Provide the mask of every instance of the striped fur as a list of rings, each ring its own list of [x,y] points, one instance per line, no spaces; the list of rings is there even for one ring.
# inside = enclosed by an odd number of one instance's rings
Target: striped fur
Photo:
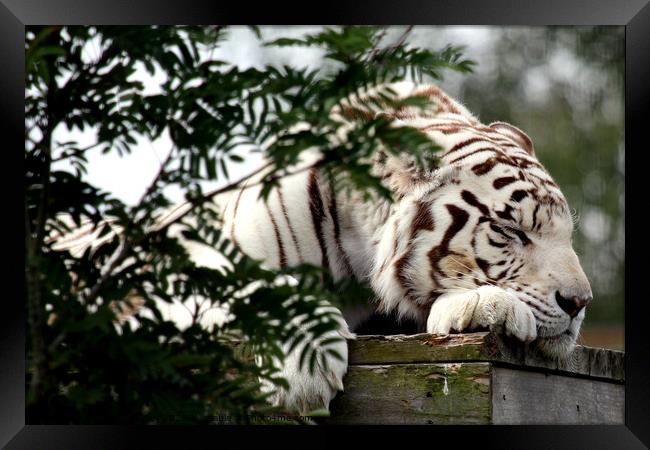
[[[344,121],[353,116],[370,117],[382,114],[395,119],[396,126],[409,125],[427,134],[444,150],[437,166],[421,170],[407,153],[395,157],[379,149],[373,161],[373,171],[398,198],[393,204],[380,199],[365,202],[360,195],[333,192],[323,173],[309,166],[320,158],[317,149],[311,150],[271,194],[266,205],[257,199],[261,187],[254,179],[237,191],[215,199],[222,212],[224,235],[248,255],[261,260],[270,268],[282,268],[306,262],[327,267],[335,279],[353,277],[372,286],[377,302],[342,312],[348,324],[342,324],[340,334],[345,337],[376,310],[416,320],[422,330],[441,333],[487,327],[497,329],[526,341],[534,340],[541,350],[552,356],[562,356],[573,348],[584,316],[584,307],[576,314],[568,314],[561,304],[568,298],[591,299],[591,289],[571,244],[572,216],[561,190],[536,157],[532,140],[522,131],[507,123],[483,124],[463,106],[436,87],[401,83],[390,86],[401,96],[420,95],[429,100],[432,107],[424,112],[411,107],[394,109],[360,100],[344,105],[333,114]],[[285,376],[299,385],[288,392],[280,391],[275,400],[300,411],[327,405],[338,389],[347,365],[335,365],[332,371],[311,377],[297,369],[293,359],[285,363]],[[193,248],[188,244],[190,252],[201,264],[219,266],[219,256],[213,249]],[[58,249],[70,249],[72,244],[65,242]]]
[[[522,130],[505,123],[482,124],[464,107],[434,86],[419,87],[404,83],[393,86],[400,95],[425,95],[434,105],[428,113],[414,109],[388,110],[359,101],[346,112],[372,117],[379,113],[395,118],[401,124],[415,127],[430,135],[443,149],[440,166],[431,171],[418,171],[407,155],[396,157],[378,151],[373,170],[400,199],[392,205],[380,200],[365,203],[360,198],[334,194],[316,168],[285,178],[264,209],[255,207],[259,187],[241,190],[223,213],[231,237],[245,252],[263,260],[274,268],[305,262],[326,266],[336,278],[351,276],[370,283],[376,293],[379,310],[415,319],[423,328],[433,303],[442,294],[492,285],[505,289],[531,308],[536,320],[540,337],[556,335],[576,326],[572,337],[575,341],[580,318],[571,319],[558,306],[554,293],[590,296],[590,288],[571,245],[572,219],[568,205],[559,187],[536,158],[532,141]]]

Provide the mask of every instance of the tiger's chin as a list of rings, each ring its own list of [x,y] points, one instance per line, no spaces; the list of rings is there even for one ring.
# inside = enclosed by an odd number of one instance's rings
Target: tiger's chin
[[[577,334],[573,334],[570,329],[558,335],[547,337],[541,337],[534,341],[534,346],[543,354],[548,357],[557,358],[562,358],[566,357],[575,349],[577,338]]]
[[[582,320],[573,320],[565,331],[555,335],[549,336],[541,336],[536,339],[533,344],[542,354],[548,357],[560,359],[568,357],[575,348],[580,329],[582,324]]]

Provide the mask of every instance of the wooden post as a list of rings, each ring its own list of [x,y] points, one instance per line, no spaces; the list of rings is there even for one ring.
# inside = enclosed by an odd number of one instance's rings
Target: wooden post
[[[532,347],[487,333],[473,333],[437,336],[427,334],[387,336],[360,336],[349,344],[349,369],[344,381],[345,391],[338,394],[330,406],[331,416],[318,422],[336,424],[624,424],[624,352],[578,346],[565,360],[552,360],[539,354]]]

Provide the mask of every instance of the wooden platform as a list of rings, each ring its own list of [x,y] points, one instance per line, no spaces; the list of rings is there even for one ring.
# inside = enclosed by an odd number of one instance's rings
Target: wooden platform
[[[408,336],[359,336],[357,340],[349,342],[349,371],[344,380],[345,391],[337,396],[330,405],[331,417],[318,422],[332,424],[624,424],[624,352],[578,346],[565,361],[553,361],[541,356],[527,345],[512,341],[505,341],[489,333],[472,333],[441,336],[423,334]]]

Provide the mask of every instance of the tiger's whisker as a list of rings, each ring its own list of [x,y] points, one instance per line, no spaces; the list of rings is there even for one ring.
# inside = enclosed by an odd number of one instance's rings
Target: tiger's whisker
[[[485,280],[479,277],[480,275],[480,273],[464,264],[452,256],[449,256],[450,260],[451,259],[458,264],[470,271],[471,274],[474,274],[479,275],[474,277],[476,280],[484,282],[489,285],[497,287],[496,284],[493,283],[487,280]]]

